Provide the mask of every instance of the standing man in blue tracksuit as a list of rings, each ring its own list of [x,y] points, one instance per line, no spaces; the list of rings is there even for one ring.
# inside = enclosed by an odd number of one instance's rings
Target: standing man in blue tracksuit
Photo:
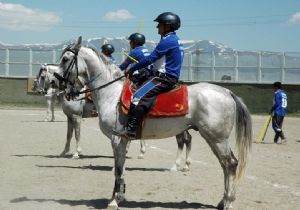
[[[149,56],[150,54],[148,50],[143,45],[145,44],[145,40],[146,40],[144,35],[140,33],[134,33],[130,35],[128,39],[130,42],[129,41],[131,51],[129,52],[129,56],[131,57],[127,57],[119,66],[120,69],[124,71],[125,70],[129,67],[133,65],[135,63],[134,59],[135,60],[138,62],[144,58],[145,56]],[[140,84],[144,78],[141,78],[145,76],[146,73],[144,69],[143,70],[137,69],[139,70],[134,71],[131,76],[130,78],[134,83],[138,83]]]
[[[142,120],[145,114],[148,113],[158,95],[171,90],[178,81],[184,54],[183,47],[179,38],[174,31],[179,30],[181,23],[179,16],[171,12],[165,12],[157,16],[157,17],[154,21],[158,22],[157,29],[158,27],[158,32],[161,36],[161,40],[151,54],[143,59],[126,71],[126,74],[131,75],[135,70],[143,68],[151,64],[155,67],[151,70],[154,76],[150,76],[134,94],[132,98],[129,112],[127,125],[121,130],[115,131],[116,135],[122,136],[131,139],[136,139],[140,137]]]
[[[281,138],[282,142],[286,142],[286,139],[282,130],[283,121],[286,114],[287,102],[287,97],[286,93],[282,90],[282,84],[279,82],[275,82],[274,84],[273,82],[272,88],[274,92],[274,96],[273,105],[270,111],[270,114],[273,113],[272,118],[272,125],[273,129],[275,132],[274,143],[278,143],[279,136]]]

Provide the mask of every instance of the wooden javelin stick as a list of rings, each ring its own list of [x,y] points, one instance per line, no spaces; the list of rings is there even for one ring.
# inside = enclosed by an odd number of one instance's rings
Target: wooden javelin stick
[[[272,115],[269,115],[260,131],[258,137],[257,136],[256,142],[257,144],[262,142],[264,139],[268,128],[271,121]]]
[[[142,28],[144,24],[144,17],[142,17],[142,19],[139,25],[137,32],[140,33]]]
[[[136,63],[140,63],[138,61],[127,53],[125,52],[122,53],[126,56],[131,60]]]

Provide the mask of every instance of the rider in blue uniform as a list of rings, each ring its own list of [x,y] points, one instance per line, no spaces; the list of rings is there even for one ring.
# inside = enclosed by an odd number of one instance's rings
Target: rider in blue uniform
[[[277,143],[279,138],[280,137],[282,141],[287,141],[284,139],[286,139],[282,130],[283,120],[285,116],[286,112],[287,104],[287,97],[286,93],[282,90],[282,84],[279,82],[275,82],[274,84],[273,82],[272,88],[274,92],[274,98],[273,105],[270,111],[270,113],[273,113],[272,118],[272,126],[275,133],[274,142],[275,143]]]
[[[134,59],[138,62],[144,58],[145,56],[149,56],[150,54],[148,50],[148,49],[143,46],[145,43],[145,37],[143,34],[139,33],[134,33],[130,35],[128,39],[130,42],[129,41],[131,52],[130,50],[129,56],[131,57],[127,57],[119,66],[120,70],[125,70],[129,67],[133,65],[135,63]],[[138,69],[131,74],[133,75],[129,78],[135,83],[141,83],[147,73],[145,69]]]
[[[112,52],[113,54],[115,50],[113,46],[114,45],[109,44],[105,44],[101,46],[101,50],[103,54],[109,58],[110,58],[113,63],[116,63],[116,59],[112,56]]]
[[[171,90],[178,81],[184,54],[182,45],[180,40],[176,34],[175,31],[179,29],[181,22],[179,16],[171,12],[166,12],[159,15],[154,21],[158,22],[157,29],[158,27],[158,33],[162,36],[160,41],[152,53],[148,56],[144,58],[130,68],[126,73],[130,75],[136,70],[143,68],[151,64],[153,64],[152,74],[134,94],[132,98],[129,112],[127,125],[121,130],[117,132],[117,135],[132,139],[136,139],[140,137],[141,127],[143,117],[148,113],[158,95]]]

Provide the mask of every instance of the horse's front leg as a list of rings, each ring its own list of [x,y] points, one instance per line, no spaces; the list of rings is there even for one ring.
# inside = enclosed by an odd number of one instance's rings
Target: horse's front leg
[[[50,88],[47,92],[46,96],[45,94],[47,105],[47,113],[46,117],[44,121],[53,122],[54,120],[54,103],[55,99],[53,93],[52,94],[52,89]]]
[[[74,160],[75,159],[79,159],[79,155],[83,154],[82,153],[82,150],[80,146],[80,139],[81,133],[80,135],[81,119],[82,119],[81,116],[74,116],[73,114],[73,119],[75,135],[76,143],[76,151],[73,155]]]
[[[108,206],[109,209],[118,209],[118,204],[125,199],[125,183],[124,178],[125,166],[124,166],[126,158],[128,140],[123,138],[121,138],[114,136],[112,140],[112,143],[114,154],[115,165],[114,169],[115,179],[115,183],[114,187],[111,201]]]
[[[67,154],[70,150],[70,143],[72,138],[73,132],[73,125],[72,118],[68,117],[67,118],[68,123],[67,126],[67,139],[65,145],[65,147],[63,151],[60,155],[61,156],[63,156]]]
[[[53,102],[51,97],[47,97],[46,95],[47,109],[46,116],[44,120],[46,122],[50,122],[54,121],[54,109]]]

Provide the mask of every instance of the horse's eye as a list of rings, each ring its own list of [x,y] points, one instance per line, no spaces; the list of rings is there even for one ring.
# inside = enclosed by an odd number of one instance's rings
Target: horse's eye
[[[68,58],[67,57],[63,57],[62,60],[62,62],[67,62],[68,60]]]

